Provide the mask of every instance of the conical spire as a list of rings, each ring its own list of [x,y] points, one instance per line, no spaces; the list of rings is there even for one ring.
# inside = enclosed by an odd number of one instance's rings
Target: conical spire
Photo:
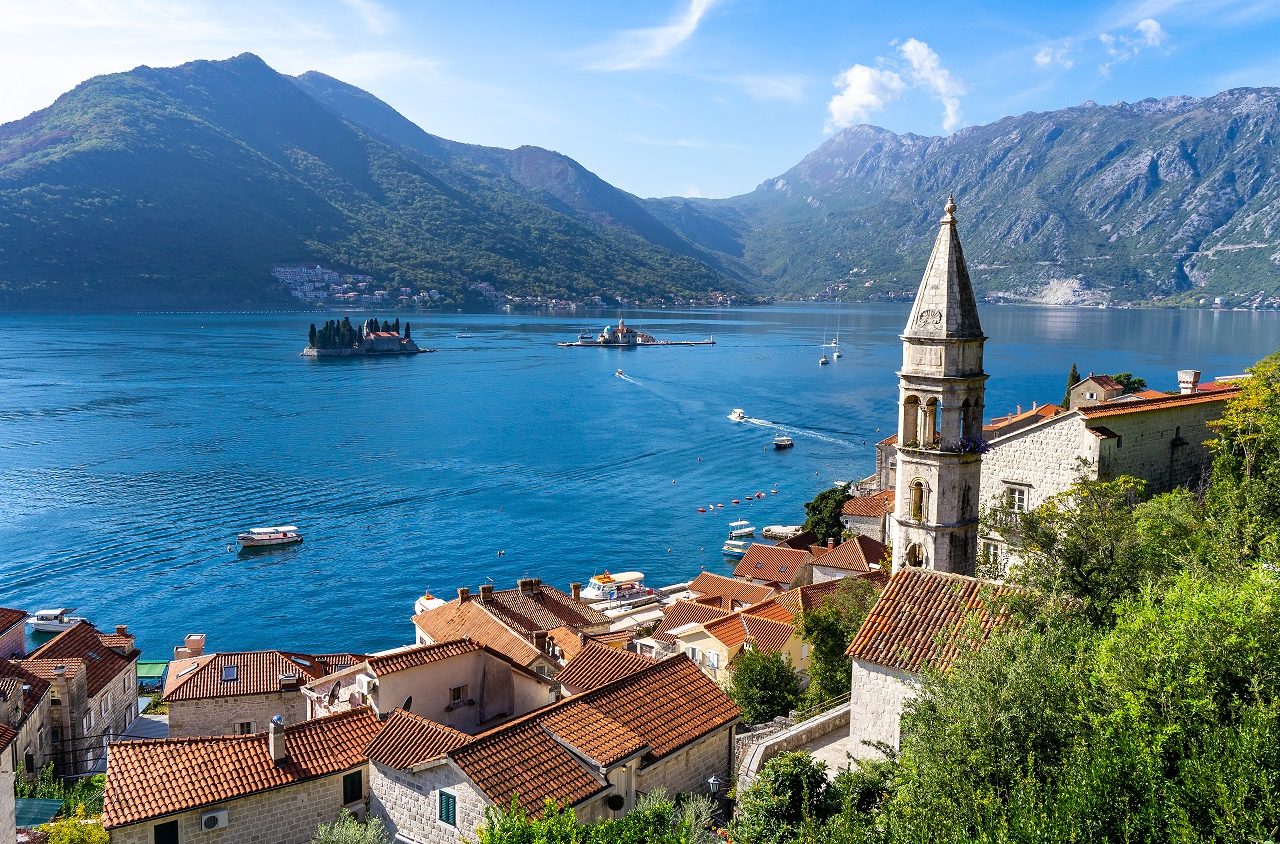
[[[903,336],[930,339],[974,339],[983,337],[976,302],[956,228],[954,197],[949,196],[936,240],[928,262]]]

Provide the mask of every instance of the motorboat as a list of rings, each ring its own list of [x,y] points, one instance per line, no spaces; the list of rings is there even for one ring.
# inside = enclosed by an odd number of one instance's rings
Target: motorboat
[[[746,418],[744,410],[740,408],[734,408],[728,417],[731,420],[737,422],[741,422],[746,420]]]
[[[725,542],[722,548],[722,554],[727,557],[741,558],[745,556],[751,544],[745,541],[730,539]]]
[[[653,595],[653,590],[643,586],[644,574],[637,571],[631,571],[612,574],[607,570],[600,574],[593,576],[579,594],[581,599],[588,602],[603,601],[624,601]]]
[[[296,526],[286,525],[284,526],[258,527],[237,535],[237,541],[242,549],[290,544],[303,541],[303,537]]]
[[[748,520],[736,520],[728,525],[729,528],[728,539],[740,539],[754,536],[755,532],[754,526]]]
[[[35,631],[57,633],[68,629],[78,623],[87,620],[87,618],[69,615],[74,611],[75,607],[65,607],[63,608],[40,609],[27,619],[27,623]]]
[[[615,371],[615,376],[620,378],[624,376],[624,374],[623,370],[619,368]]]
[[[784,450],[794,447],[794,440],[789,436],[780,435],[775,437],[773,441],[773,445],[776,450]]]
[[[822,366],[828,365],[831,362],[825,353],[820,356],[819,363]]]

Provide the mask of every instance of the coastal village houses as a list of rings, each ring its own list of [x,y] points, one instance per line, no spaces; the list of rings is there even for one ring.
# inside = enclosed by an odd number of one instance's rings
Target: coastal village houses
[[[581,602],[576,594],[567,594],[534,578],[519,579],[516,589],[495,590],[491,584],[482,585],[475,596],[467,587],[459,588],[456,599],[424,609],[413,617],[418,644],[428,644],[467,637],[504,655],[516,664],[548,676],[554,675],[562,666],[562,659],[557,653],[551,633],[558,630],[564,641],[566,629],[591,635],[607,635],[610,631],[610,617]]]
[[[51,683],[25,669],[19,662],[0,658],[0,725],[14,730],[14,737],[9,746],[11,768],[20,776],[35,777],[52,760]]]
[[[26,629],[25,625],[28,615],[25,611],[9,608],[0,607],[0,658],[14,659],[25,655],[25,643]]]
[[[48,718],[51,750],[56,772],[62,775],[78,775],[102,770],[106,760],[108,744],[125,731],[137,716],[136,665],[139,654],[132,636],[123,625],[110,634],[102,634],[92,624],[82,621],[60,633],[16,663],[24,671],[50,683],[50,694]]]
[[[363,659],[364,655],[346,654],[316,655],[273,650],[242,652],[203,653],[204,637],[198,633],[186,637],[185,645],[175,651],[175,659],[168,668],[163,698],[168,705],[169,736],[248,735],[262,732],[277,715],[286,724],[298,723],[308,718],[308,704],[301,688],[308,682],[349,667]]]

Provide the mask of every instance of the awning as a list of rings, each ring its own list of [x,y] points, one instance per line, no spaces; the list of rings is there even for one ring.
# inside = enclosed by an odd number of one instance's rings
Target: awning
[[[16,827],[21,828],[34,828],[52,821],[61,809],[63,805],[63,800],[39,798],[19,798],[15,800],[16,814]]]
[[[137,663],[137,676],[139,680],[158,680],[163,677],[168,666],[169,662],[164,660],[139,660]]]

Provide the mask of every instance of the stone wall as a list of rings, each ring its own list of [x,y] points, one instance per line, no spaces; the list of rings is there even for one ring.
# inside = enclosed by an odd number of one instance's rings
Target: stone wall
[[[854,660],[852,671],[852,683],[849,710],[849,725],[850,745],[847,751],[855,758],[880,758],[880,753],[863,742],[884,742],[896,748],[899,744],[899,726],[904,703],[915,695],[917,678],[907,672]]]
[[[983,456],[979,498],[981,506],[988,507],[1002,502],[1007,488],[1012,484],[1028,490],[1027,509],[1033,509],[1043,503],[1045,499],[1066,489],[1081,477],[1083,460],[1088,466],[1084,469],[1092,478],[1098,462],[1098,439],[1085,429],[1084,420],[1077,414],[1065,414],[992,441],[990,450]]]
[[[348,771],[228,801],[149,821],[116,828],[109,831],[111,844],[154,844],[154,826],[175,820],[179,822],[180,841],[197,841],[201,844],[308,844],[319,824],[333,822],[342,807],[342,777]],[[220,809],[228,810],[228,825],[225,829],[205,832],[201,828],[201,818],[204,813]],[[367,798],[369,784],[366,766],[361,766],[364,786]],[[352,807],[361,806],[366,800],[362,800]]]
[[[1116,434],[1116,438],[1105,440],[1098,473],[1106,479],[1128,474],[1146,480],[1148,493],[1157,493],[1194,482],[1210,466],[1212,455],[1203,443],[1213,435],[1207,423],[1222,416],[1225,401],[1196,404],[1100,418],[1096,421]],[[1175,441],[1185,444],[1173,445]]]
[[[15,808],[14,773],[11,763],[11,756],[7,747],[0,747],[0,844],[15,844]]]
[[[47,693],[38,703],[32,712],[27,713],[13,745],[16,755],[13,765],[16,774],[35,776],[52,758],[52,747],[50,713],[50,697]],[[26,770],[26,754],[31,754],[34,771],[30,772]],[[9,725],[13,726],[18,720],[16,708],[10,714]],[[14,696],[16,704],[18,696]]]
[[[19,622],[6,631],[0,634],[0,658],[15,659],[25,656],[26,642],[25,638],[26,630],[24,622]]]
[[[452,844],[464,840],[475,840],[476,831],[483,821],[485,808],[492,804],[455,765],[447,762],[415,773],[397,770],[376,762],[370,762],[370,813],[382,820],[397,842],[414,842],[418,844]],[[456,827],[448,825],[439,820],[439,793],[442,789],[451,792],[456,799],[455,815]]]
[[[847,727],[850,723],[850,706],[843,705],[785,729],[750,747],[739,761],[737,773],[739,789],[750,782],[764,764],[778,754],[799,749],[820,738]]]
[[[264,732],[274,715],[281,715],[287,725],[307,720],[306,701],[300,691],[292,690],[258,695],[243,695],[183,701],[174,701],[169,704],[169,738],[235,734],[237,724],[247,721],[253,722],[252,732]]]
[[[723,783],[729,783],[732,768],[733,726],[726,726],[694,742],[682,749],[646,767],[640,768],[635,777],[635,787],[638,793],[648,793],[660,787],[665,789],[669,794],[686,793],[708,794],[708,781],[713,774]]]

